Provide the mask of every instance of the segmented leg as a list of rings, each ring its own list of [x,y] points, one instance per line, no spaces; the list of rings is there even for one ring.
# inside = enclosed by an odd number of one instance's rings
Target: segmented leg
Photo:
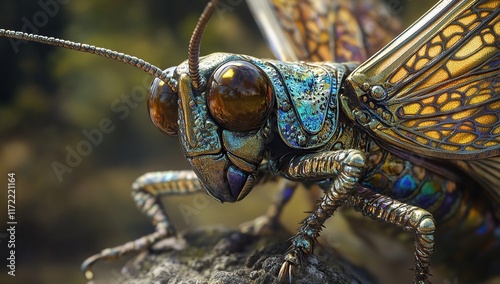
[[[286,156],[280,159],[277,163],[277,171],[287,178],[300,180],[323,179],[334,178],[318,206],[302,223],[297,233],[292,240],[292,245],[286,255],[278,276],[280,283],[287,275],[291,284],[292,281],[293,270],[300,264],[302,259],[306,256],[312,254],[316,240],[322,228],[323,224],[328,218],[332,216],[336,209],[342,205],[350,192],[358,181],[365,165],[366,159],[363,153],[358,150],[339,150],[328,152],[318,153],[299,156]]]
[[[434,242],[435,222],[431,213],[425,210],[415,206],[405,204],[380,194],[376,193],[369,189],[359,187],[348,197],[348,204],[356,210],[373,219],[395,225],[400,228],[406,231],[410,231],[415,233],[415,263],[416,261],[414,283],[431,283],[428,281],[430,258],[434,249]]]
[[[88,258],[83,263],[81,268],[88,280],[93,279],[93,274],[91,268],[94,263],[99,260],[113,260],[119,258],[128,253],[140,251],[147,249],[158,241],[167,237],[175,235],[175,231],[160,201],[160,197],[167,195],[181,195],[204,191],[194,172],[190,171],[167,171],[163,172],[155,172],[147,173],[137,179],[132,186],[133,191],[132,195],[140,211],[150,218],[155,226],[155,232],[124,244],[116,247],[105,249],[99,253]]]
[[[298,182],[288,180],[281,178],[279,184],[279,189],[275,199],[273,203],[269,207],[265,215],[259,217],[249,222],[240,225],[240,230],[245,233],[253,234],[257,234],[266,233],[270,231],[275,231],[278,227],[279,221],[282,211],[284,207],[289,201],[298,185]]]

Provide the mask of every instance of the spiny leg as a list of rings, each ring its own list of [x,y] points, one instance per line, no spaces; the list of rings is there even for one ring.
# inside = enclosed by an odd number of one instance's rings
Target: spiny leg
[[[145,250],[160,240],[176,234],[173,225],[169,222],[168,217],[160,201],[160,197],[167,195],[182,195],[205,191],[193,171],[165,171],[163,172],[152,172],[144,174],[135,181],[132,186],[133,191],[132,195],[140,211],[150,218],[155,226],[155,232],[124,244],[116,247],[104,249],[99,253],[88,258],[83,262],[81,268],[88,280],[93,279],[93,274],[91,268],[96,261],[101,260],[112,260],[117,259],[129,253]]]
[[[279,178],[279,189],[274,201],[269,207],[265,215],[259,217],[249,222],[244,223],[240,225],[240,229],[243,233],[256,234],[264,234],[270,232],[276,231],[278,229],[279,219],[281,215],[282,211],[285,206],[289,201],[293,195],[293,194],[299,183],[282,178]]]
[[[302,223],[297,233],[292,240],[292,245],[286,255],[278,276],[278,281],[281,282],[287,275],[291,284],[294,269],[299,265],[304,257],[313,253],[315,243],[325,221],[332,216],[336,209],[342,205],[350,192],[358,181],[364,168],[366,161],[364,154],[360,151],[351,149],[352,150],[342,150],[295,156],[291,155],[281,158],[277,163],[277,171],[287,178],[302,180],[317,180],[334,178],[318,206]]]
[[[356,210],[361,211],[363,215],[368,216],[373,219],[395,225],[400,228],[406,231],[410,231],[415,233],[415,274],[414,283],[430,283],[428,279],[430,259],[434,249],[434,242],[435,222],[431,213],[423,209],[394,200],[386,196],[376,193],[370,189],[359,187],[348,197],[348,204]]]

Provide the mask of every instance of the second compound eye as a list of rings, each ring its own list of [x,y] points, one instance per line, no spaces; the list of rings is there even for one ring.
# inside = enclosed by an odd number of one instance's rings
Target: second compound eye
[[[151,86],[148,97],[147,104],[150,117],[155,126],[160,129],[164,133],[173,136],[177,135],[178,131],[178,127],[177,123],[178,117],[178,95],[169,85],[157,78],[156,77]],[[167,70],[172,77],[174,68],[171,68]]]
[[[273,92],[272,87],[266,75],[261,69],[246,61],[232,61],[222,65],[215,70],[210,79],[207,86],[207,102],[209,110],[214,119],[225,128],[234,131],[246,131],[256,129],[262,126],[269,115],[273,101]]]

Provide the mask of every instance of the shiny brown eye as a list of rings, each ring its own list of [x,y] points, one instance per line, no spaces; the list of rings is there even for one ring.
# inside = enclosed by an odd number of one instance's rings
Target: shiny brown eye
[[[155,126],[168,135],[177,135],[178,131],[177,121],[178,119],[178,96],[168,84],[156,78],[151,85],[148,98],[147,105],[150,117]]]
[[[212,116],[225,128],[235,131],[246,131],[259,128],[263,125],[269,114],[273,100],[273,92],[272,87],[264,72],[253,64],[245,61],[233,61],[221,65],[212,75],[207,85],[208,91],[207,99],[208,107]]]

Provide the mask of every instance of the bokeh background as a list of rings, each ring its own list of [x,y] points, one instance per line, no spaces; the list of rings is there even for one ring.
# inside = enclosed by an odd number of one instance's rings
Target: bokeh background
[[[163,135],[150,123],[144,99],[127,105],[125,100],[135,91],[145,91],[145,83],[151,80],[145,73],[120,63],[99,57],[34,43],[20,44],[14,47],[8,39],[0,38],[0,170],[4,191],[0,196],[0,283],[84,283],[79,267],[84,258],[106,247],[114,246],[151,232],[154,228],[137,210],[130,196],[130,186],[135,178],[148,171],[189,169],[177,139]],[[176,65],[186,59],[188,42],[197,19],[207,1],[158,1],[43,0],[39,1],[1,1],[0,6],[0,27],[49,35],[109,48],[134,55],[164,68]],[[192,196],[170,198],[164,202],[178,230],[210,224],[237,225],[263,214],[275,191],[271,186],[258,188],[239,204],[220,204],[211,200],[203,207]],[[244,53],[258,57],[273,57],[243,1],[222,1],[227,9],[217,11],[207,28],[202,44],[201,54],[216,52]],[[82,131],[96,129],[104,118],[111,120],[115,130],[103,136],[103,141],[92,149],[70,173],[64,173],[61,181],[56,177],[52,165],[55,161],[65,165],[69,147],[75,151],[81,140],[87,140]],[[16,278],[8,276],[6,267],[7,247],[5,229],[8,172],[16,172]],[[284,224],[293,231],[309,206],[305,193],[300,191],[285,211]],[[435,1],[401,1],[402,11],[401,16],[406,25],[412,22]],[[96,277],[101,283],[119,282],[122,262],[99,264],[96,269]],[[345,248],[349,238],[342,235],[342,229],[327,231],[341,234],[334,241]],[[186,220],[178,206],[188,206],[198,211]],[[112,112],[111,105],[126,107],[128,114]],[[49,13],[39,3],[48,3]]]

